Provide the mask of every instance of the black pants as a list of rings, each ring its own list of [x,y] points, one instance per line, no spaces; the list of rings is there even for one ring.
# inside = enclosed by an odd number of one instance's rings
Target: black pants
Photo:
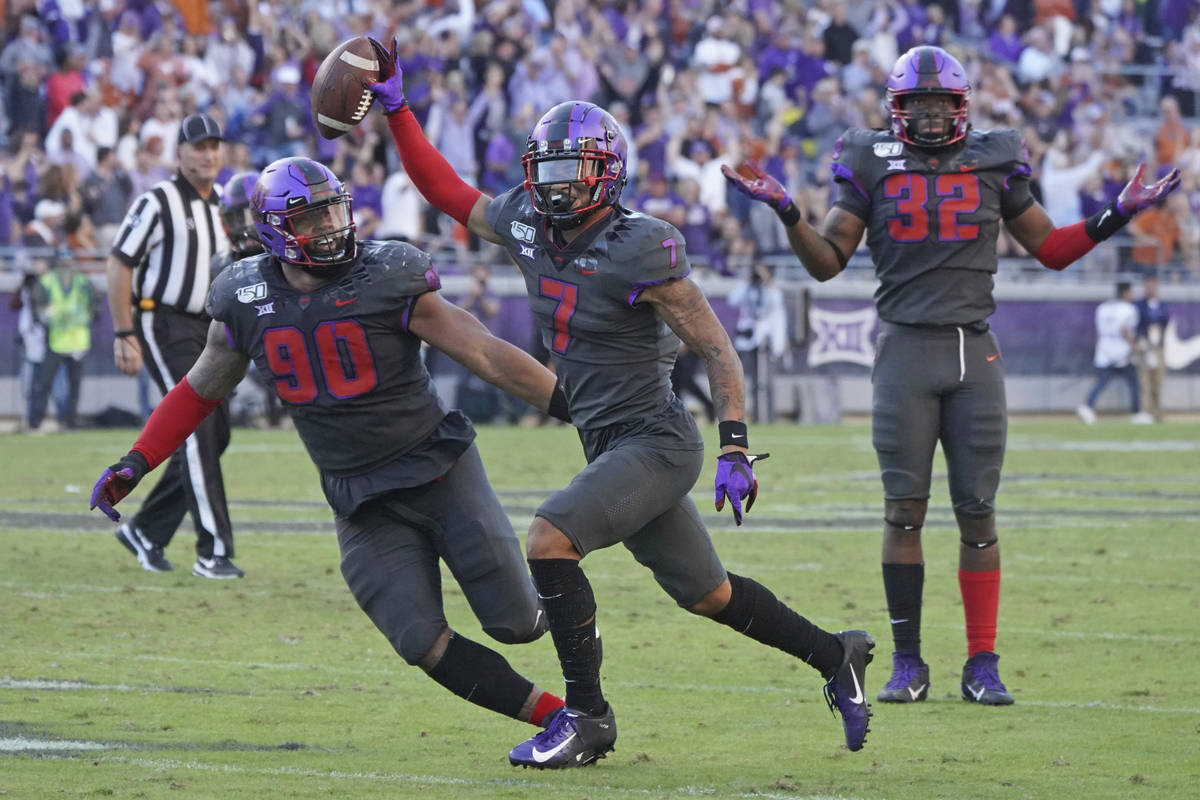
[[[36,367],[33,378],[32,394],[29,409],[29,426],[33,429],[39,428],[44,418],[56,376],[61,365],[66,367],[68,391],[65,407],[61,410],[59,422],[66,427],[72,429],[78,427],[77,414],[83,367],[83,359],[75,359],[71,355],[56,353],[48,350],[45,359]]]
[[[148,540],[165,548],[186,514],[190,513],[197,536],[196,553],[204,557],[221,556],[232,557],[234,553],[232,532],[219,458],[230,442],[230,415],[228,403],[223,403],[207,417],[165,465],[160,478],[133,519]],[[210,320],[206,317],[160,308],[138,313],[135,325],[141,342],[146,370],[164,394],[184,377],[204,347]]]

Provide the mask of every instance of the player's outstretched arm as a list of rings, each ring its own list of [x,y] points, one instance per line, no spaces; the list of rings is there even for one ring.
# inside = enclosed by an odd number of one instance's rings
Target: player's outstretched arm
[[[1006,228],[1025,249],[1047,268],[1062,270],[1121,229],[1138,213],[1162,201],[1181,184],[1179,169],[1174,169],[1162,178],[1148,185],[1143,182],[1146,165],[1141,163],[1130,181],[1122,190],[1117,199],[1088,219],[1060,228],[1056,227],[1042,206],[1035,203],[1015,218],[1006,222]]]
[[[487,223],[485,211],[491,198],[463,181],[445,159],[428,140],[408,105],[403,88],[403,71],[400,63],[398,43],[393,39],[391,52],[376,40],[370,39],[381,60],[391,64],[391,73],[381,81],[367,86],[375,95],[384,110],[393,139],[404,167],[418,190],[429,203],[467,227],[474,234],[490,242],[499,243],[500,239]]]
[[[238,384],[244,376],[249,358],[230,347],[223,323],[214,321],[210,326],[205,348],[187,375],[167,393],[151,415],[131,451],[102,473],[93,488],[89,508],[98,508],[115,522],[121,518],[114,506],[132,491],[144,476],[173,454],[186,439]]]
[[[762,169],[752,160],[746,160],[737,171],[724,164],[721,171],[733,188],[757,201],[765,203],[775,211],[784,225],[791,248],[811,276],[822,282],[834,277],[844,269],[849,257],[858,246],[865,228],[865,222],[847,211],[835,207],[827,214],[820,233],[806,222],[780,182]]]
[[[476,375],[503,390],[560,419],[569,421],[564,398],[558,388],[555,375],[523,350],[495,336],[473,315],[442,298],[439,294],[430,292],[420,296],[409,322],[409,331],[446,354]]]

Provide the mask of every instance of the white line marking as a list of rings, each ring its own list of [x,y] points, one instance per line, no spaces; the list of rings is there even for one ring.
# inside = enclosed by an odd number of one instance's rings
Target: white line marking
[[[110,749],[111,746],[94,742],[59,740],[40,740],[19,737],[15,738],[0,738],[0,752],[49,751],[57,750],[68,751],[89,751]]]

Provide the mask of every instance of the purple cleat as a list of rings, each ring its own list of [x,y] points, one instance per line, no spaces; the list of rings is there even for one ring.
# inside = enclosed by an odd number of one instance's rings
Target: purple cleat
[[[559,710],[546,729],[512,749],[508,758],[513,766],[530,767],[537,769],[556,769],[586,766],[604,757],[612,749],[618,735],[612,708],[609,704],[601,715],[590,716],[565,707]]]
[[[891,679],[877,695],[877,700],[881,702],[908,703],[924,701],[928,695],[930,684],[930,675],[928,667],[918,655],[903,653],[893,653],[893,671]]]
[[[963,699],[985,705],[1008,705],[1014,703],[1014,699],[1000,679],[998,673],[998,655],[989,651],[980,651],[968,659],[963,669],[961,688]]]
[[[842,716],[847,748],[853,752],[862,748],[869,730],[870,708],[865,695],[865,668],[873,658],[871,651],[875,645],[873,638],[862,630],[848,630],[836,634],[844,649],[843,661],[839,668],[829,676],[824,689],[825,697],[831,710],[836,709]]]

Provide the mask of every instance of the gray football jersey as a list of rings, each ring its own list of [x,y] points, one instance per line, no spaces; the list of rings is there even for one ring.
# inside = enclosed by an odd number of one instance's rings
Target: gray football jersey
[[[519,185],[491,201],[486,218],[524,277],[531,311],[544,343],[553,356],[576,428],[589,429],[644,419],[662,411],[673,398],[669,378],[680,341],[649,305],[639,303],[639,294],[649,286],[683,278],[691,272],[682,235],[670,223],[639,213],[616,209],[563,249],[553,243],[542,217],[534,211],[527,192]]]
[[[420,358],[420,339],[408,331],[408,320],[420,295],[440,288],[440,280],[428,254],[406,243],[361,241],[356,261],[342,278],[307,294],[288,285],[275,258],[264,254],[237,261],[220,272],[210,291],[208,309],[213,318],[225,323],[233,347],[251,358],[268,386],[273,387],[291,416],[314,463],[323,471],[336,476],[359,475],[393,461],[421,445],[447,416]]]
[[[893,322],[924,325],[960,325],[982,322],[995,311],[993,276],[997,268],[996,244],[1001,221],[1015,218],[1035,202],[1029,190],[1030,167],[1023,140],[1015,130],[982,131],[970,129],[962,145],[931,153],[905,145],[889,132],[850,129],[834,145],[832,170],[839,187],[835,204],[866,221],[867,242],[880,284],[874,296],[880,318]]]

